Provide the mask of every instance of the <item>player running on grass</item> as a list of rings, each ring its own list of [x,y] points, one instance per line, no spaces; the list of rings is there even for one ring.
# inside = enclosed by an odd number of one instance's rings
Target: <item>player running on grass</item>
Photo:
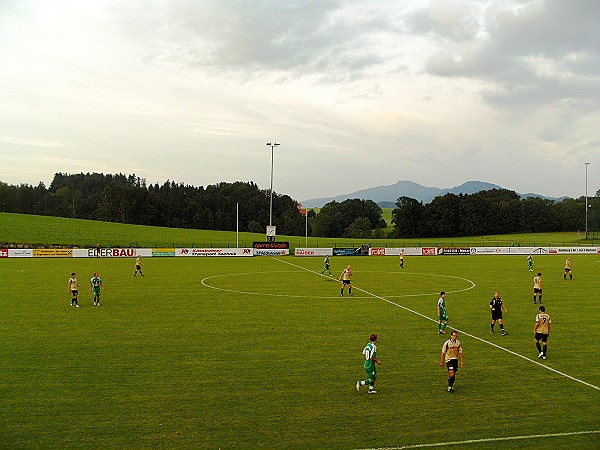
[[[329,276],[332,276],[330,268],[330,261],[329,256],[326,256],[324,260],[324,267],[321,273],[322,276],[324,272],[327,271],[329,272]]]
[[[367,380],[356,381],[355,386],[357,391],[360,391],[360,386],[369,384],[368,394],[374,394],[377,392],[374,388],[377,376],[377,369],[376,365],[380,365],[381,363],[377,356],[377,352],[378,334],[371,334],[368,342],[362,352],[365,358],[364,363],[364,368],[368,375]]]

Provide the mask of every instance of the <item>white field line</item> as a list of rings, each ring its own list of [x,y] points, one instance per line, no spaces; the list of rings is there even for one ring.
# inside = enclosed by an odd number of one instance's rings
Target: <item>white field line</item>
[[[515,436],[491,438],[476,439],[470,440],[433,443],[427,444],[420,444],[397,447],[391,447],[372,449],[362,449],[365,450],[394,450],[411,449],[457,445],[472,444],[489,442],[506,441],[517,440],[534,439],[556,437],[561,437],[591,434],[600,434],[600,430],[596,430],[592,431],[569,432],[559,433],[554,433],[541,435]]]
[[[463,334],[474,339],[516,356],[569,379],[577,382],[594,389],[600,392],[600,387],[594,385],[566,374],[532,359],[512,351],[488,341],[451,326],[450,328],[454,329]],[[396,303],[378,295],[357,287],[353,286],[354,289],[381,300],[419,316],[435,323],[437,323],[437,321],[425,315],[406,307]],[[281,262],[307,271],[319,275],[319,273],[314,271],[283,260],[274,258]]]

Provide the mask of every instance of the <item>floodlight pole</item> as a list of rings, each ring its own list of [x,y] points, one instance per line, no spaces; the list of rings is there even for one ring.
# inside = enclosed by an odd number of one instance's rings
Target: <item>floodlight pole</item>
[[[305,247],[308,247],[308,207],[305,207]]]
[[[273,199],[273,178],[274,156],[274,149],[275,147],[281,145],[278,143],[274,143],[276,142],[270,143],[266,143],[266,145],[271,147],[272,152],[271,153],[271,165],[270,188],[270,207],[269,226],[272,226],[272,221]]]
[[[587,241],[588,237],[588,167],[590,163],[586,161],[585,166],[585,238]]]

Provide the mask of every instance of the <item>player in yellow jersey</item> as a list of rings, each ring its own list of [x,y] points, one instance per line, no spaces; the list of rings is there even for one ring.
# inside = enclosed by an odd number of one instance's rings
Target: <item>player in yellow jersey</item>
[[[454,385],[456,373],[458,370],[458,363],[460,358],[461,367],[464,368],[464,363],[463,352],[461,342],[457,340],[458,332],[454,329],[451,333],[451,338],[443,343],[440,364],[442,368],[446,364],[448,371],[448,392],[453,394],[454,390],[453,385]]]
[[[571,258],[567,258],[565,262],[564,276],[562,277],[566,280],[568,274],[570,280],[574,280],[573,279],[571,264]]]
[[[538,272],[537,276],[533,278],[534,285],[533,292],[534,290],[533,299],[533,303],[536,304],[536,296],[539,295],[539,302],[541,305],[542,301],[542,273]]]
[[[352,284],[350,279],[352,275],[352,272],[350,264],[349,266],[343,270],[343,271],[338,280],[342,282],[342,286],[340,292],[340,296],[344,296],[344,289],[347,284],[348,286],[348,295],[352,297]]]
[[[138,270],[141,276],[144,276],[142,270],[143,263],[141,261],[141,256],[137,256],[135,263],[135,270],[133,276],[136,277]]]
[[[536,323],[534,328],[535,342],[537,349],[539,353],[538,357],[545,360],[547,352],[547,343],[550,332],[551,320],[550,316],[545,312],[545,308],[543,305],[539,307],[539,314],[536,315]],[[539,344],[541,339],[543,346]]]
[[[75,305],[77,307],[79,307],[78,302],[78,289],[79,285],[75,273],[72,273],[70,278],[68,281],[68,291],[72,296],[72,298],[70,304],[71,307]]]

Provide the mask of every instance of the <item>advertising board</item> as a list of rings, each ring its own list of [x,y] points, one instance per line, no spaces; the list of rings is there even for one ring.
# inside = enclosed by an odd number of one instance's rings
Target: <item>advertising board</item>
[[[240,257],[253,256],[252,249],[248,248],[177,248],[175,255],[183,257]]]
[[[294,255],[297,256],[333,256],[333,248],[296,248]]]
[[[437,254],[440,255],[470,255],[472,250],[468,247],[441,247],[437,249]]]
[[[290,254],[290,253],[289,249],[254,249],[254,256],[285,256]]]
[[[385,248],[385,256],[399,256],[401,251],[404,251],[404,256],[431,256],[436,255],[437,251],[437,247],[408,247],[404,248]]]
[[[550,254],[596,254],[600,253],[600,247],[554,247],[556,248],[550,247],[548,250]]]
[[[253,242],[253,248],[256,249],[289,249],[289,242]]]
[[[9,258],[15,258],[32,257],[33,255],[33,250],[31,249],[9,249],[8,252]]]
[[[99,252],[96,248],[91,248],[87,249],[72,249],[72,256],[78,258],[94,258],[98,257],[103,258],[122,258],[142,256],[145,257],[149,257],[153,256],[153,249],[145,248],[101,248]]]
[[[73,257],[73,249],[69,248],[70,249],[61,248],[59,249],[33,249],[32,256],[35,257]]]

